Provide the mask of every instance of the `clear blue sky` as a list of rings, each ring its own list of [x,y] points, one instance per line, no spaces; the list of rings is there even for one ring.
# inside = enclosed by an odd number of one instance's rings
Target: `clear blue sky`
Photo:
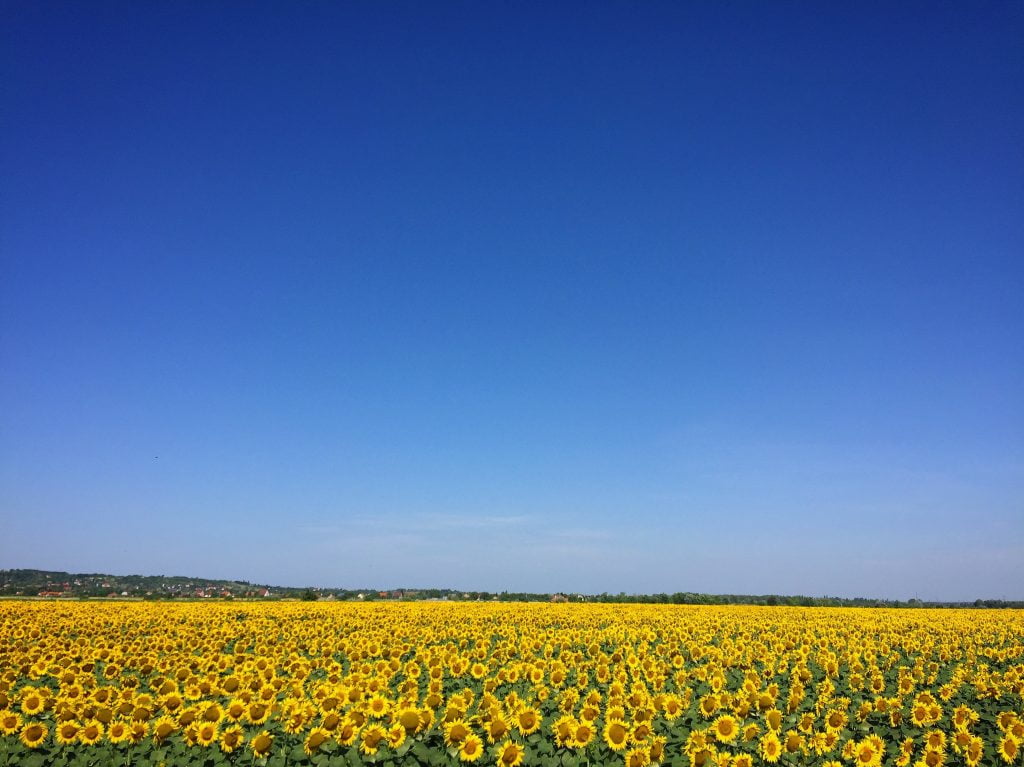
[[[826,3],[45,3],[16,1],[0,8],[0,192],[0,567],[202,575],[296,585],[449,586],[474,589],[838,594],[933,599],[1024,598],[1024,8],[1020,2]]]

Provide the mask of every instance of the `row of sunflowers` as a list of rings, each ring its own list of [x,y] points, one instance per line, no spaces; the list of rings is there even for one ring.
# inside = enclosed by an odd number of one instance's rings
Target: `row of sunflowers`
[[[0,601],[0,765],[87,767],[91,765],[315,765],[319,767],[457,767],[464,765],[563,767],[750,767],[761,764],[836,767],[926,767],[1018,764],[1024,740],[1024,611],[651,606],[647,605],[443,603],[186,603],[178,604]]]

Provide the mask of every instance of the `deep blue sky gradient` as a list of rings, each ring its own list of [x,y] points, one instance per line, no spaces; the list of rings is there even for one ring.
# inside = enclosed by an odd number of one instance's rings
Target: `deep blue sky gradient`
[[[0,192],[0,566],[201,575],[300,585],[446,586],[518,590],[767,592],[963,599],[1024,596],[1024,7],[1021,3],[11,3],[0,8]]]

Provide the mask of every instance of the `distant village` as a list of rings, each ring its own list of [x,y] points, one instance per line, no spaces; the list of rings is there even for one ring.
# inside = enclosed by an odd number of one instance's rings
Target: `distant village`
[[[0,596],[30,598],[69,599],[118,599],[149,600],[172,599],[283,599],[317,601],[545,601],[557,602],[585,601],[586,597],[579,594],[543,594],[471,592],[448,589],[406,589],[380,590],[376,589],[302,588],[261,585],[248,582],[190,578],[179,576],[158,576],[94,574],[74,574],[63,572],[21,569],[17,570],[0,570]]]
[[[418,588],[401,588],[388,590],[274,586],[247,582],[171,576],[89,574],[23,569],[0,570],[0,598],[57,599],[166,600],[280,600],[373,602],[378,601],[471,601],[572,603],[576,602],[673,604],[684,605],[717,605],[738,604],[763,606],[920,608],[925,607],[960,608],[1024,608],[1024,602],[995,599],[978,599],[972,602],[927,602],[912,598],[906,601],[856,598],[762,595],[718,595],[688,592],[648,594],[604,593],[599,594],[466,591],[454,589]]]

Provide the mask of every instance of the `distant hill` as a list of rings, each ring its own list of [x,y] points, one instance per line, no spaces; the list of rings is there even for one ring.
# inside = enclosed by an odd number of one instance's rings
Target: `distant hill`
[[[852,598],[769,595],[717,595],[687,592],[648,594],[587,594],[466,591],[434,588],[360,589],[310,587],[296,588],[251,583],[247,581],[159,575],[120,575],[20,569],[0,569],[0,597],[70,598],[171,599],[288,599],[370,601],[377,600],[516,601],[684,604],[696,605],[737,604],[773,606],[878,607],[918,608],[925,607],[1024,608],[1024,601],[985,600],[979,599],[972,602],[924,602],[914,599],[907,601]]]
[[[270,587],[260,584],[253,584],[243,581],[234,581],[178,576],[150,575],[117,575],[93,573],[74,573],[28,569],[0,570],[0,594],[7,596],[15,595],[36,596],[43,592],[47,595],[57,595],[77,597],[150,596],[157,594],[169,596],[195,596],[200,597],[217,595],[256,596]]]
[[[468,594],[450,589],[399,589],[384,591],[369,588],[355,589],[308,587],[297,588],[253,583],[242,580],[227,580],[182,576],[150,575],[119,575],[95,573],[75,573],[29,569],[2,569],[0,573],[0,596],[48,597],[57,598],[87,598],[184,599],[233,598],[271,599],[275,598],[372,600],[379,599],[478,599],[479,592]]]

